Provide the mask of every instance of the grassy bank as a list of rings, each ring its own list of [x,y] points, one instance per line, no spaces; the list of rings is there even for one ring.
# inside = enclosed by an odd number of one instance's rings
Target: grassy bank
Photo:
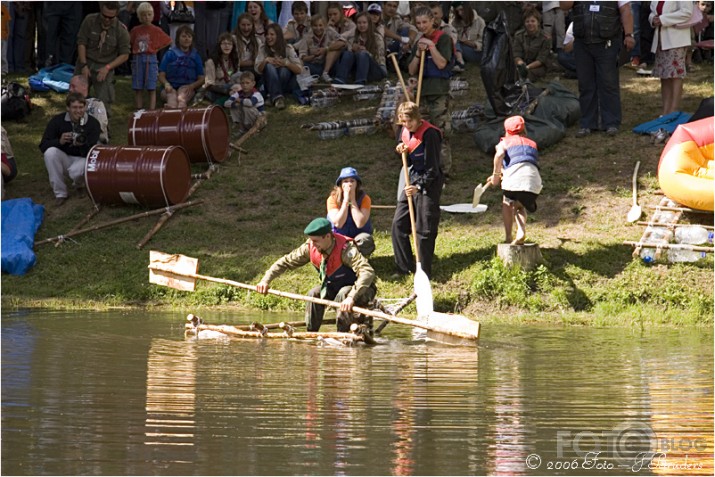
[[[625,68],[621,74],[624,121],[621,133],[613,139],[597,133],[586,139],[573,138],[577,126],[570,127],[566,139],[541,153],[544,187],[537,212],[529,217],[528,239],[539,244],[547,264],[530,273],[504,267],[495,257],[496,244],[503,239],[499,192],[490,189],[481,200],[489,206],[487,213],[475,215],[442,215],[432,282],[437,310],[458,311],[481,321],[536,322],[639,326],[695,324],[713,326],[713,256],[699,264],[645,265],[631,257],[632,247],[622,245],[623,240],[639,240],[643,228],[625,223],[631,203],[630,186],[634,163],[640,159],[639,195],[641,206],[659,202],[656,169],[662,147],[630,132],[631,127],[660,115],[660,85],[657,79],[641,78]],[[147,263],[150,249],[199,257],[203,274],[254,284],[274,260],[301,243],[304,224],[325,212],[325,200],[342,166],[356,166],[375,205],[394,205],[400,160],[392,153],[395,142],[384,133],[322,141],[299,125],[312,122],[373,117],[378,100],[357,102],[344,97],[334,110],[298,107],[291,100],[286,111],[269,110],[269,127],[243,145],[249,153],[231,157],[191,198],[205,200],[204,204],[178,212],[142,251],[135,246],[156,221],[147,218],[83,235],[57,248],[49,244],[36,248],[37,264],[25,277],[2,276],[2,308],[33,306],[93,308],[136,306],[163,306],[194,310],[214,306],[301,310],[301,303],[204,283],[192,294],[148,285]],[[18,160],[19,176],[8,185],[6,198],[28,197],[46,206],[46,216],[36,239],[56,236],[72,229],[91,209],[90,199],[73,197],[56,209],[38,144],[47,121],[64,107],[62,94],[46,93],[33,97],[36,108],[25,123],[4,122]],[[453,135],[454,176],[443,193],[443,204],[470,202],[473,187],[491,172],[491,157],[477,150],[469,133]],[[412,277],[390,281],[393,264],[390,234],[391,209],[374,209],[377,249],[371,260],[379,276],[380,297],[405,297],[412,291]],[[129,78],[119,78],[111,128],[113,144],[126,144],[127,123],[133,104]],[[686,79],[683,111],[695,111],[701,99],[713,93],[712,64],[706,64]],[[276,289],[304,293],[316,283],[315,271],[306,266],[273,282]],[[468,93],[455,99],[455,110],[487,101],[477,68],[470,66],[465,76],[470,85]],[[96,224],[142,211],[136,207],[107,207],[89,223]],[[561,80],[565,86],[576,92],[576,80]],[[704,220],[697,216],[686,216],[683,221]]]

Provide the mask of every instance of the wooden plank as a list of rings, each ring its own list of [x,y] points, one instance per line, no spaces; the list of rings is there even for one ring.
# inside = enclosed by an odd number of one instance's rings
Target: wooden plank
[[[156,284],[173,288],[184,291],[195,291],[196,285],[196,279],[164,271],[160,267],[169,267],[174,270],[179,271],[184,275],[193,275],[197,273],[199,264],[198,259],[178,254],[169,254],[158,251],[150,251],[150,275],[149,279],[150,283]]]

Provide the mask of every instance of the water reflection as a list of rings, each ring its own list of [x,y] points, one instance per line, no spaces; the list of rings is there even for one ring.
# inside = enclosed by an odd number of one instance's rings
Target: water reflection
[[[197,358],[196,349],[193,343],[160,339],[153,339],[150,345],[147,362],[146,401],[146,416],[145,445],[165,445],[194,446],[196,397],[196,370]]]
[[[661,331],[642,336],[611,330],[577,328],[489,327],[478,349],[431,346],[411,341],[409,330],[388,327],[389,343],[374,347],[335,348],[300,342],[247,340],[215,341],[183,339],[184,314],[131,313],[60,313],[2,314],[2,474],[303,475],[422,475],[671,474],[662,468],[632,472],[624,467],[601,471],[548,469],[546,464],[576,456],[576,446],[586,447],[620,426],[650,426],[659,439],[704,443],[705,450],[668,452],[669,464],[698,463],[705,473],[712,472],[713,392],[712,332]],[[544,466],[532,469],[526,466],[527,455],[539,454]],[[228,317],[208,322],[254,322],[256,316]],[[287,317],[264,316],[264,321],[279,321]]]

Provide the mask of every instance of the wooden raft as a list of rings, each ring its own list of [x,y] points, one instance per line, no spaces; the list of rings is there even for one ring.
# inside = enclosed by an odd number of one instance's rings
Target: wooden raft
[[[362,343],[371,345],[376,343],[365,325],[351,324],[351,332],[318,332],[296,331],[296,327],[305,326],[304,322],[286,322],[266,324],[254,323],[247,325],[215,325],[205,324],[202,319],[193,314],[189,314],[185,326],[185,336],[194,335],[200,339],[202,331],[208,331],[217,332],[230,338],[241,339],[289,339],[301,341],[320,341],[347,346]],[[335,323],[334,319],[323,320],[323,324]]]
[[[648,207],[654,210],[652,217],[646,222],[638,222],[639,225],[645,225],[646,227],[639,241],[623,241],[627,245],[632,245],[634,249],[632,256],[636,258],[641,258],[646,262],[665,259],[662,252],[672,249],[699,251],[713,254],[713,247],[705,247],[683,244],[677,244],[673,243],[675,228],[689,225],[679,224],[683,212],[706,212],[686,208],[664,196],[657,205]]]

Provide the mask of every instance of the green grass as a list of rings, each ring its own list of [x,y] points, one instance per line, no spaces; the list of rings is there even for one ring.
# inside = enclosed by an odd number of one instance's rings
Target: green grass
[[[561,142],[541,152],[544,187],[537,212],[528,218],[528,239],[539,243],[546,263],[532,272],[508,268],[495,258],[496,244],[503,240],[499,192],[491,189],[481,198],[490,209],[482,215],[442,215],[432,281],[436,310],[459,312],[486,323],[546,323],[628,327],[697,325],[713,326],[713,256],[699,264],[645,265],[631,257],[632,249],[621,242],[640,239],[643,227],[626,224],[625,218],[631,204],[630,185],[634,163],[640,159],[639,199],[642,206],[659,202],[656,168],[662,147],[629,132],[633,126],[660,115],[660,82],[621,70],[624,122],[621,133],[613,139],[596,134],[587,139],[574,139],[575,125]],[[231,157],[191,198],[204,200],[204,204],[178,212],[142,251],[135,246],[152,227],[156,218],[143,219],[81,235],[61,246],[45,245],[36,248],[37,264],[25,277],[2,276],[2,307],[94,308],[146,306],[193,310],[208,307],[299,311],[303,303],[202,282],[193,294],[149,285],[147,268],[150,249],[199,257],[202,274],[256,284],[270,263],[302,242],[305,223],[325,213],[325,200],[342,166],[356,166],[375,205],[394,205],[400,160],[393,152],[395,142],[384,130],[373,135],[324,140],[299,125],[318,121],[373,117],[377,101],[355,102],[347,96],[333,109],[301,108],[290,101],[287,111],[269,110],[269,127],[243,144],[249,153]],[[62,208],[55,208],[43,161],[37,146],[48,119],[64,108],[62,94],[46,93],[34,96],[35,109],[25,123],[4,122],[18,160],[19,176],[6,187],[6,198],[28,197],[48,207],[37,240],[62,234],[73,228],[92,208],[88,199],[71,198]],[[453,178],[443,193],[443,204],[469,202],[474,185],[484,181],[491,171],[491,157],[477,150],[469,133],[457,133],[452,136]],[[377,248],[371,260],[377,272],[381,297],[405,297],[412,291],[412,277],[392,281],[393,262],[390,238],[391,209],[373,210]],[[113,144],[126,144],[127,123],[133,104],[129,78],[119,78],[111,128]],[[712,65],[707,64],[686,80],[683,110],[694,112],[701,98],[713,94]],[[276,279],[274,288],[303,294],[315,285],[318,276],[309,266]],[[469,67],[465,76],[470,84],[469,94],[455,98],[454,109],[463,109],[476,102],[487,103],[477,68]],[[131,206],[106,207],[88,225],[101,223],[143,211]],[[576,90],[576,81],[562,80],[569,89]],[[684,221],[703,220],[702,216],[687,216]],[[194,165],[194,173],[205,166]]]

